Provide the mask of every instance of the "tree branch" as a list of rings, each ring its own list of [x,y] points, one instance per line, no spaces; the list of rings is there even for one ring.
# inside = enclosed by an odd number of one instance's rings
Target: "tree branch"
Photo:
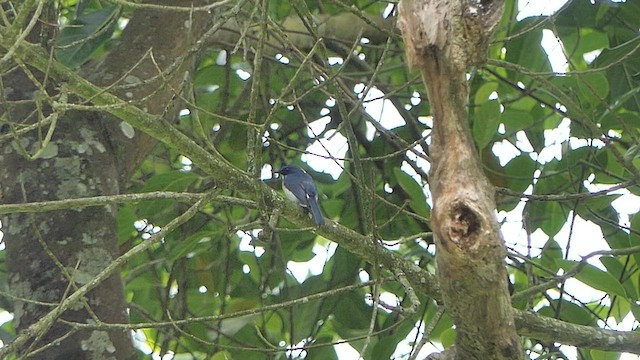
[[[52,78],[61,83],[67,83],[68,89],[82,98],[104,108],[108,112],[173,148],[181,151],[215,180],[219,187],[239,190],[246,193],[252,200],[263,199],[274,208],[281,208],[285,217],[300,226],[312,226],[311,221],[295,206],[264,184],[231,165],[218,155],[212,154],[172,127],[166,125],[157,116],[151,115],[96,86],[60,64],[49,61],[49,56],[36,45],[22,42],[15,49],[14,55],[26,63],[48,73]],[[334,222],[328,222],[327,226],[315,229],[317,233],[337,243],[371,263],[379,263],[389,269],[398,269],[404,273],[407,279],[417,291],[438,301],[441,297],[438,283],[431,274],[405,259],[378,246],[363,236]],[[575,335],[579,332],[590,336],[588,346],[595,349],[611,350],[612,346],[605,335],[622,335],[618,338],[617,348],[636,353],[640,353],[637,345],[640,341],[633,332],[616,332],[568,323],[516,310],[516,323],[521,334],[570,345],[582,345],[584,338]],[[84,204],[84,199],[73,199],[77,206],[92,206],[93,200],[101,204],[109,202],[132,201],[137,196],[148,196],[141,194],[134,194],[108,199],[99,196]],[[106,276],[117,270],[117,266],[127,259],[145,249],[136,247],[136,251],[117,263],[101,272],[99,276],[78,291],[88,291],[87,286],[94,286]],[[0,28],[0,47],[5,51],[13,47],[14,43],[6,28]],[[60,306],[71,306],[71,302],[77,302],[83,294],[76,292],[64,300]],[[59,313],[55,310],[43,317],[39,326],[56,318]],[[24,343],[33,336],[34,332],[26,332],[15,340]],[[14,349],[20,345],[12,344],[0,349],[0,355],[7,354],[10,348]],[[55,207],[64,205],[56,202],[48,202],[42,205]],[[162,228],[166,231],[178,225],[175,221]],[[550,328],[563,326],[564,331],[555,332]],[[180,194],[186,202],[191,195]],[[26,207],[18,211],[30,211],[34,208]],[[161,239],[161,234],[155,235]],[[139,246],[150,242],[146,241]]]
[[[104,206],[114,204],[167,199],[192,203],[202,199],[207,194],[197,193],[158,192],[128,194],[101,196],[72,199],[13,204],[4,204],[0,205],[0,214],[19,213],[35,213],[59,210],[80,209],[88,207]],[[257,204],[252,201],[239,198],[221,195],[217,195],[211,201],[222,202],[229,204],[241,206],[247,208],[257,208]]]

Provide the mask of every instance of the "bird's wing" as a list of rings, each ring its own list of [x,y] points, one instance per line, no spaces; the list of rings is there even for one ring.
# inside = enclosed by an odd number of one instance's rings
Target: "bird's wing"
[[[314,183],[312,179],[309,177],[310,178],[306,178],[302,181],[301,182],[301,186],[304,190],[307,197],[311,197],[315,198],[317,195],[317,191]]]
[[[308,203],[307,195],[305,190],[302,183],[304,182],[292,175],[290,175],[285,177],[284,182],[284,186],[289,192],[291,194],[296,198],[290,200],[295,201],[300,204],[306,206]]]

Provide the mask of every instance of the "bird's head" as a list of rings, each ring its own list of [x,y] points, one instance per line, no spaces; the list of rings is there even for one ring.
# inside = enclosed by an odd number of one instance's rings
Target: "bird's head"
[[[299,174],[303,174],[306,172],[305,171],[298,167],[290,165],[286,165],[279,169],[274,172],[282,175]]]

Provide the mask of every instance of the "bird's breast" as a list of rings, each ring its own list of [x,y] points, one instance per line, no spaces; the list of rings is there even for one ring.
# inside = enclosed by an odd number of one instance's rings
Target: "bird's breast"
[[[283,186],[283,191],[286,197],[291,201],[297,204],[301,204],[300,200],[296,197],[294,193],[289,190],[286,186]]]

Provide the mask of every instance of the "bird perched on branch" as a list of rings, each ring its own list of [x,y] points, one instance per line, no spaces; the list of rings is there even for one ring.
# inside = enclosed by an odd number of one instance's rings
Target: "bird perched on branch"
[[[274,172],[283,176],[283,191],[288,198],[295,203],[310,210],[315,223],[320,226],[325,224],[325,221],[318,204],[318,197],[316,187],[312,178],[302,169],[295,166],[287,165]]]

